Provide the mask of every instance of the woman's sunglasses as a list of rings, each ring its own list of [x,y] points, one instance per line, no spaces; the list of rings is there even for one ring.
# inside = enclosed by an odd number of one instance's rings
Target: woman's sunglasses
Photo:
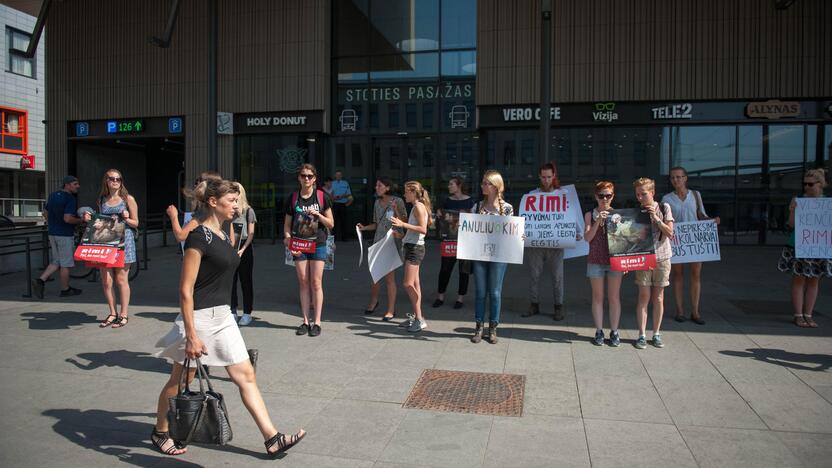
[[[315,175],[313,174],[299,174],[299,177],[305,179],[310,180],[315,178]]]
[[[115,177],[109,176],[107,177],[108,181],[113,182],[121,182],[122,180],[122,178],[120,177]]]
[[[596,198],[601,199],[606,199],[604,200],[612,199],[613,195],[614,194],[596,194]]]
[[[803,187],[811,187],[818,183],[819,182],[804,182],[803,185]]]

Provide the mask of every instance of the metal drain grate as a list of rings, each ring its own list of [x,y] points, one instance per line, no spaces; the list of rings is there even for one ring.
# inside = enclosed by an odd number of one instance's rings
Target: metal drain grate
[[[440,411],[505,416],[522,416],[523,407],[525,376],[521,375],[481,373],[428,369],[425,369],[402,407]]]

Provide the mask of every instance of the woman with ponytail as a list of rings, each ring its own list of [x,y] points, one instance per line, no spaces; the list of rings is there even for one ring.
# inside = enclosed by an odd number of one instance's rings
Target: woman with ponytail
[[[200,213],[197,226],[187,235],[180,282],[180,311],[170,332],[156,344],[163,350],[157,355],[174,360],[173,370],[158,399],[156,424],[151,435],[151,441],[160,452],[169,455],[181,455],[188,449],[169,435],[167,415],[170,399],[177,394],[185,360],[200,359],[201,365],[225,367],[232,381],[238,386],[242,400],[260,430],[268,454],[273,457],[299,442],[306,435],[304,430],[288,435],[278,432],[270,418],[256,380],[255,373],[244,342],[229,305],[233,276],[240,262],[240,258],[228,235],[221,228],[222,224],[232,220],[238,207],[239,190],[232,182],[214,177],[199,183],[188,195],[193,199],[195,212]],[[196,369],[193,365],[186,377],[192,380]]]
[[[421,310],[421,300],[422,296],[419,275],[420,265],[425,255],[424,239],[431,219],[431,202],[427,191],[418,181],[407,181],[405,185],[404,195],[407,202],[413,206],[407,222],[397,217],[392,218],[392,225],[405,231],[404,235],[397,232],[393,236],[403,237],[403,248],[405,264],[404,271],[404,286],[410,300],[413,310],[412,316],[405,324],[409,322],[408,331],[412,333],[417,333],[428,327]]]

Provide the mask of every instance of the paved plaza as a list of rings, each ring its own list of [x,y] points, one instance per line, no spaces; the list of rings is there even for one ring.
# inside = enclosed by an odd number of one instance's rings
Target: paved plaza
[[[192,446],[186,455],[173,459],[156,452],[150,442],[156,399],[170,366],[153,355],[155,341],[168,330],[178,311],[178,253],[174,247],[152,249],[150,267],[134,280],[130,323],[124,329],[99,329],[98,322],[107,315],[99,285],[75,280],[85,293],[77,298],[58,299],[56,281],[47,284],[47,298],[40,302],[20,298],[26,284],[22,274],[0,275],[0,389],[4,429],[0,434],[0,465],[5,467],[176,466],[238,466],[371,467],[680,466],[829,467],[832,451],[832,281],[823,279],[815,316],[820,329],[799,329],[790,323],[789,277],[776,271],[778,248],[725,247],[721,264],[706,264],[703,273],[703,326],[672,321],[673,299],[668,289],[664,349],[635,350],[634,285],[626,276],[623,291],[622,347],[594,347],[584,258],[566,262],[566,321],[551,320],[551,296],[544,298],[544,314],[527,320],[519,316],[527,308],[525,266],[510,266],[506,280],[499,344],[468,342],[472,324],[473,284],[464,310],[452,310],[456,275],[442,309],[431,309],[438,268],[438,246],[430,243],[422,274],[427,330],[416,337],[382,318],[384,300],[374,316],[363,315],[369,296],[369,274],[357,268],[357,242],[339,244],[336,271],[326,273],[323,333],[320,337],[294,336],[299,321],[294,271],[283,265],[282,247],[259,242],[255,247],[255,321],[242,331],[248,346],[260,349],[258,380],[279,431],[308,430],[308,437],[279,461],[267,460],[260,435],[223,369],[211,369],[217,386],[227,399],[235,438],[227,447]],[[425,368],[525,375],[523,416],[511,417],[438,412],[403,408],[403,403]],[[400,318],[410,309],[400,288],[397,312]]]

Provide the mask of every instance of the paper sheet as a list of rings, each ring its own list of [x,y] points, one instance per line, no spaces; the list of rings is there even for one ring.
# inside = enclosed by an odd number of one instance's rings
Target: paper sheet
[[[403,265],[401,257],[392,234],[394,230],[390,229],[383,240],[374,244],[368,248],[368,266],[374,283],[378,283],[382,278],[390,272]]]
[[[362,233],[358,226],[355,227],[356,231],[356,234],[359,242],[360,254],[359,258],[358,267],[361,267],[363,260],[364,253],[363,244],[363,240]]]

